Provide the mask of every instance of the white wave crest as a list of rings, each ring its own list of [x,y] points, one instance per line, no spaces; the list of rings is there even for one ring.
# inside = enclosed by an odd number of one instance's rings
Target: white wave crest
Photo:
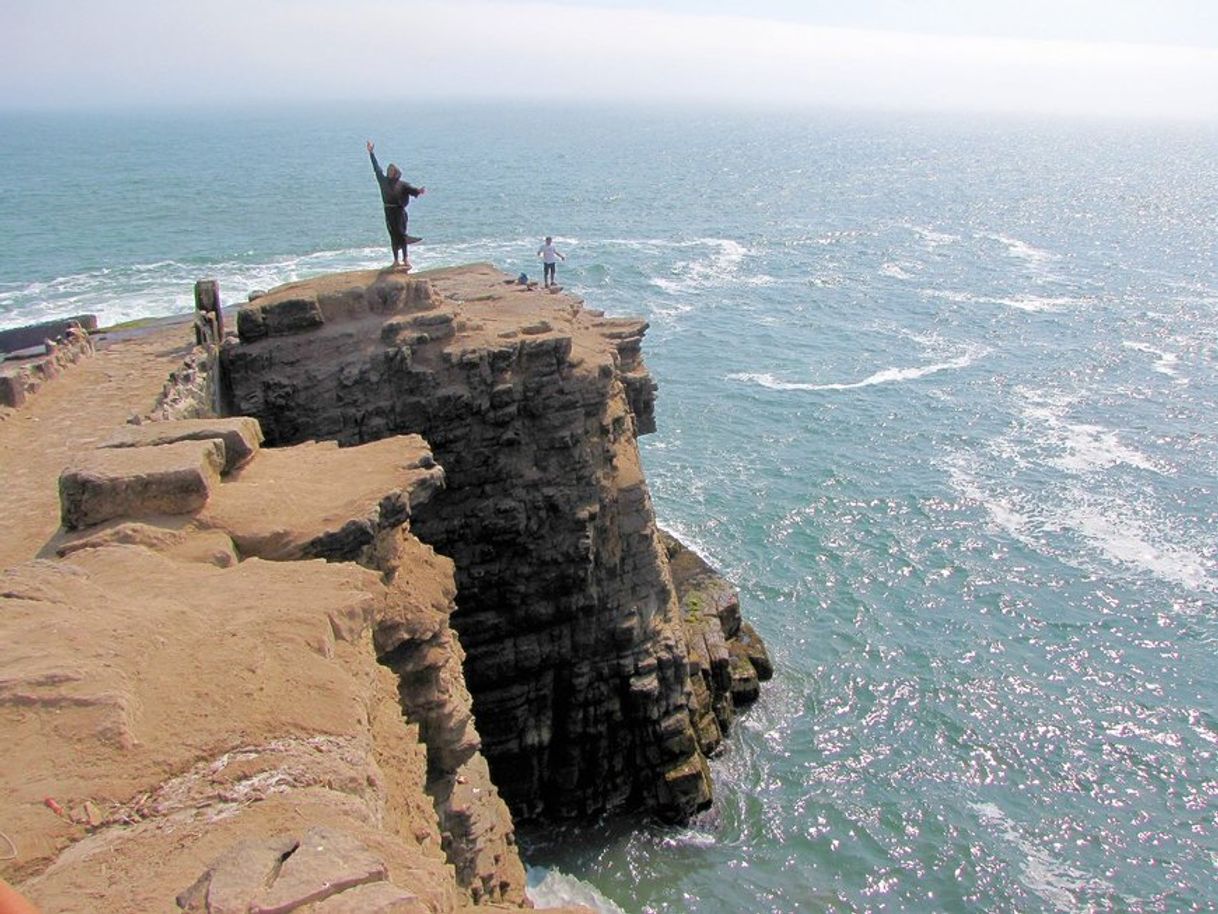
[[[972,803],[971,807],[978,815],[983,824],[993,827],[1000,836],[1013,845],[1023,858],[1023,882],[1029,889],[1059,911],[1080,914],[1094,909],[1083,903],[1078,896],[1085,892],[1111,892],[1113,888],[1110,883],[1063,862],[1023,834],[1013,821],[993,803]]]
[[[684,847],[707,848],[714,847],[718,842],[713,834],[692,828],[687,828],[664,837],[661,842],[666,847]]]
[[[1112,491],[1105,474],[1091,475],[1086,469],[1122,462],[1139,464],[1148,459],[1136,452],[1114,451],[1104,436],[1092,440],[1090,431],[1067,457],[1047,460],[1042,456],[1045,440],[1038,432],[1029,441],[1007,436],[991,443],[990,450],[1000,463],[988,469],[985,458],[975,453],[955,453],[944,463],[952,486],[961,496],[984,509],[993,524],[1029,548],[1047,554],[1091,573],[1114,564],[1194,592],[1218,592],[1215,560],[1207,531],[1190,522],[1172,518],[1149,496],[1122,490]],[[1036,474],[1038,482],[1027,487],[1011,481],[1013,468],[1024,468]],[[1069,473],[1062,479],[1043,478],[1046,464]]]
[[[1000,233],[995,233],[984,236],[999,242],[1005,246],[1009,256],[1022,261],[1031,266],[1040,266],[1057,259],[1057,255],[1045,250],[1034,246],[1020,239]]]
[[[739,278],[740,268],[748,253],[746,248],[735,240],[708,238],[673,246],[710,248],[706,255],[695,259],[680,261],[673,264],[668,277],[656,277],[651,280],[652,284],[669,294],[683,294],[721,287]],[[745,281],[753,278],[744,276]]]
[[[1031,516],[1023,510],[1014,498],[997,494],[987,490],[975,475],[966,468],[962,455],[955,455],[945,462],[949,478],[954,489],[966,499],[983,507],[996,527],[1004,531],[1020,542],[1034,546],[1028,534],[1033,524]]]
[[[1148,344],[1134,341],[1123,341],[1123,347],[1129,349],[1145,353],[1157,357],[1152,369],[1157,372],[1174,377],[1178,376],[1177,367],[1179,360],[1177,354],[1158,349]]]
[[[886,368],[856,382],[829,383],[819,384],[784,381],[769,373],[736,373],[728,375],[726,379],[754,383],[769,389],[789,391],[837,391],[858,389],[878,385],[916,380],[939,372],[964,368],[988,351],[979,347],[953,359],[928,365],[905,368]]]
[[[916,234],[925,242],[927,246],[932,248],[954,243],[960,241],[960,236],[953,234],[941,232],[923,226],[911,225],[907,227]]]
[[[1174,475],[1174,469],[1170,464],[1156,461],[1137,449],[1122,442],[1119,432],[1095,424],[1067,421],[1066,414],[1071,401],[1022,388],[1018,391],[1029,400],[1023,411],[1024,416],[1043,427],[1038,442],[1056,451],[1057,455],[1046,460],[1050,465],[1076,473],[1088,473],[1108,469],[1119,464],[1123,464],[1163,475]]]
[[[1210,573],[1212,562],[1207,562],[1203,554],[1187,546],[1163,541],[1161,531],[1149,529],[1143,521],[1112,508],[1081,501],[1074,504],[1064,519],[1112,561],[1147,572],[1162,579],[1196,591],[1212,591],[1218,588]]]
[[[1065,309],[1087,304],[1088,299],[1070,296],[1045,296],[1026,294],[1007,296],[984,296],[938,289],[922,289],[921,294],[927,297],[932,297],[963,304],[992,304],[1027,312],[1059,312]]]
[[[558,908],[582,904],[602,914],[627,914],[624,910],[588,883],[554,869],[538,867],[529,867],[527,873],[527,895],[537,909]]]

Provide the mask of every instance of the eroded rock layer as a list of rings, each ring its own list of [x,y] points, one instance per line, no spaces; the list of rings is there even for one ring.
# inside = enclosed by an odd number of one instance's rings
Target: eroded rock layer
[[[690,628],[683,617],[639,460],[635,437],[653,429],[654,386],[640,357],[645,322],[608,319],[571,298],[510,285],[493,268],[473,266],[412,279],[392,272],[345,274],[276,289],[240,312],[239,340],[222,351],[222,375],[228,410],[260,419],[269,444],[284,445],[319,438],[354,445],[405,432],[424,435],[446,475],[446,488],[414,511],[414,534],[457,564],[458,609],[451,619],[467,655],[464,671],[493,778],[514,811],[523,815],[585,815],[626,805],[643,806],[668,819],[682,820],[711,802],[706,755],[718,748],[734,699],[749,698],[718,665],[720,643],[701,622]],[[419,681],[439,674],[441,654],[428,666],[426,648],[385,647],[392,661],[424,666]],[[462,722],[442,719],[434,725],[458,732]]]
[[[443,474],[418,436],[396,437],[348,450],[326,442],[266,452],[256,422],[163,422],[111,438],[87,492],[62,488],[65,515],[78,516],[77,501],[125,507],[62,532],[46,547],[46,559],[0,571],[0,815],[16,852],[2,870],[47,911],[144,911],[180,909],[197,912],[346,911],[453,912],[484,902],[523,905],[524,876],[508,812],[489,777],[461,673],[461,649],[448,625],[455,588],[451,563],[412,536],[410,514],[443,486]],[[210,448],[218,478],[210,478],[201,503],[169,502],[129,480],[176,469],[182,442]]]

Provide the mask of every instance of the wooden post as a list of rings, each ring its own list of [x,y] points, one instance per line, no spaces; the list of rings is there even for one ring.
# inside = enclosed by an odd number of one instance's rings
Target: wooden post
[[[211,384],[209,408],[214,416],[221,416],[220,347],[224,336],[222,310],[217,280],[200,280],[195,283],[196,329],[196,343],[207,347],[207,369]]]
[[[204,312],[214,316],[215,338],[214,343],[218,346],[223,339],[223,322],[218,283],[218,280],[198,280],[195,285],[195,303],[196,311]],[[196,343],[203,344],[203,340],[198,338],[200,332],[196,331]]]

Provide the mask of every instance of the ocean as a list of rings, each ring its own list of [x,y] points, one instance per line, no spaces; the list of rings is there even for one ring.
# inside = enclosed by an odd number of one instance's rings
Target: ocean
[[[726,573],[775,658],[778,671],[714,762],[715,808],[684,829],[628,818],[521,833],[537,900],[586,899],[608,913],[1218,911],[1218,126],[864,113],[452,104],[180,112],[0,114],[0,327],[86,311],[106,323],[189,310],[194,279],[217,277],[226,303],[290,279],[387,263],[389,254],[364,139],[429,192],[410,207],[417,268],[488,260],[510,273],[541,273],[534,252],[548,233],[565,255],[558,279],[593,307],[650,320],[644,355],[659,386],[658,431],[640,442],[659,520]]]

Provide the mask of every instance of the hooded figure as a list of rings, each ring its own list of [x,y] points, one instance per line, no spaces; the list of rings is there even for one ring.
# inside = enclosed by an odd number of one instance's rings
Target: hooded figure
[[[409,270],[410,265],[407,259],[407,242],[420,240],[407,234],[408,221],[407,208],[410,198],[420,196],[426,192],[426,187],[415,187],[401,179],[401,171],[396,165],[391,163],[386,171],[382,171],[376,158],[372,141],[368,141],[366,145],[382,197],[386,226],[390,236],[395,266],[399,265],[399,250],[401,254],[401,265]]]

